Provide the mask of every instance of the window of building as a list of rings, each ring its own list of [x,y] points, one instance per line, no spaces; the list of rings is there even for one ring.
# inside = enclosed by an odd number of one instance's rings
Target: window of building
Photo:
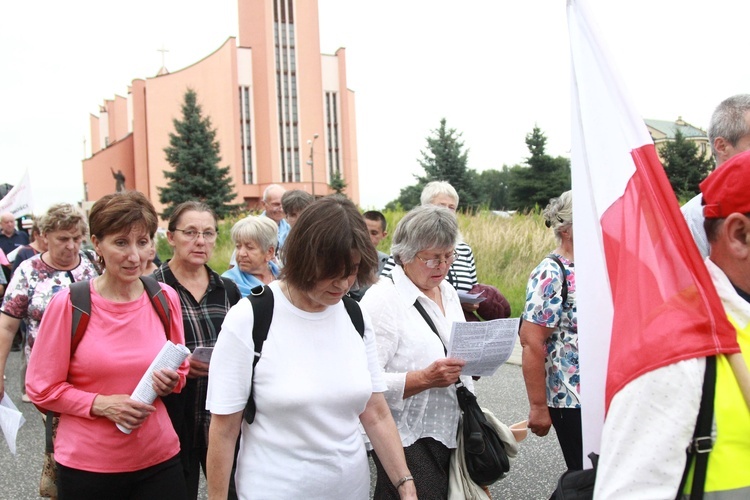
[[[338,115],[338,92],[325,92],[326,137],[327,163],[328,177],[330,181],[337,174],[342,175],[341,169],[340,154],[339,120]]]
[[[274,29],[277,102],[277,108],[279,120],[279,134],[282,182],[301,182],[300,171],[297,98],[296,61],[293,0],[274,0]]]
[[[250,87],[246,86],[241,86],[239,90],[240,94],[240,106],[241,148],[243,184],[254,184],[254,177],[252,159],[252,141],[251,118],[251,100]]]

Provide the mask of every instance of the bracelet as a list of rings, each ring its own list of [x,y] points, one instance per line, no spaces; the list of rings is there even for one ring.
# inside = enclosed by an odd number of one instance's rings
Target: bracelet
[[[414,480],[413,476],[409,475],[407,475],[400,479],[396,485],[395,485],[397,490],[405,483],[408,481],[414,481]]]

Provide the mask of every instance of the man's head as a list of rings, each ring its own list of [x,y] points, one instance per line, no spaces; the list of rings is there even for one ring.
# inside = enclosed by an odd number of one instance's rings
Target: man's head
[[[374,246],[377,247],[381,240],[387,236],[386,229],[387,225],[385,217],[380,211],[368,211],[363,214],[367,226],[370,239]]]
[[[310,194],[301,190],[295,189],[283,193],[281,200],[283,211],[290,226],[294,226],[298,217],[303,210],[314,201],[314,197]]]
[[[718,166],[737,154],[750,149],[750,94],[739,94],[726,99],[717,107],[712,115],[708,131],[709,141]]]
[[[8,212],[3,212],[0,216],[1,229],[3,234],[9,237],[12,236],[15,230],[15,219],[12,213]]]
[[[277,226],[284,217],[284,212],[282,207],[281,198],[285,191],[285,190],[282,186],[275,184],[271,184],[264,190],[263,197],[263,203],[265,210],[265,215],[276,222]]]
[[[710,257],[725,273],[732,283],[743,290],[750,293],[750,151],[745,151],[734,156],[713,172],[700,184],[704,206],[705,221],[704,225],[711,248]]]

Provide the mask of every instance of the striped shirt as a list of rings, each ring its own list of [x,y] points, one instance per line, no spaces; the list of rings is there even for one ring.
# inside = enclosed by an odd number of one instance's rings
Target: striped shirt
[[[469,292],[473,286],[478,283],[475,261],[471,247],[466,242],[461,242],[456,245],[457,258],[451,266],[445,279],[458,291],[464,291]],[[390,256],[383,269],[380,275],[388,277],[396,265],[393,256]]]
[[[233,281],[222,278],[207,266],[205,267],[209,275],[208,289],[198,303],[191,292],[181,285],[170,269],[168,260],[160,266],[153,274],[156,279],[169,285],[177,291],[181,302],[184,326],[185,344],[192,352],[197,347],[214,347],[226,313],[241,297],[239,290]],[[181,393],[171,395],[165,398],[165,403],[170,411],[170,416],[180,439],[181,444],[190,443],[207,443],[210,414],[205,408],[208,383],[207,377],[188,379],[185,387]],[[183,419],[177,419],[173,410],[178,407],[184,408]],[[174,405],[175,401],[167,401],[173,398],[183,398],[184,404]]]

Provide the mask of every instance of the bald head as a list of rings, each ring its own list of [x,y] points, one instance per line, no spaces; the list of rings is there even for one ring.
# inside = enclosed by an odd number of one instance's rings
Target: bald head
[[[0,221],[2,233],[8,237],[12,236],[15,231],[15,218],[13,214],[9,212],[5,212],[0,215]]]
[[[284,217],[284,212],[282,207],[281,198],[286,190],[281,186],[277,184],[271,184],[264,190],[263,197],[263,202],[266,214],[266,216],[273,220],[278,224]]]

